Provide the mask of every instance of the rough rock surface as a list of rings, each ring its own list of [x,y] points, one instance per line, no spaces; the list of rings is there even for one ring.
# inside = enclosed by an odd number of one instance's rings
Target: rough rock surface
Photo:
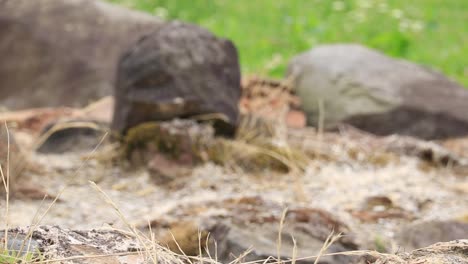
[[[217,243],[217,252],[219,259],[222,263],[229,263],[250,249],[253,250],[241,260],[246,261],[260,261],[270,258],[277,258],[279,252],[279,257],[284,260],[293,258],[294,247],[296,247],[296,258],[305,258],[316,255],[320,251],[331,232],[341,233],[345,236],[334,243],[326,253],[342,252],[357,249],[356,245],[348,227],[329,212],[319,209],[306,207],[285,209],[275,202],[262,200],[258,197],[243,197],[239,199],[228,199],[218,204],[220,212],[227,212],[218,216],[212,213],[204,223],[218,219],[216,223],[208,229],[212,237]],[[328,256],[320,259],[319,263],[349,263],[353,257],[339,256]],[[298,263],[314,263],[315,258],[309,258]],[[285,215],[282,229],[280,226],[283,210]],[[277,240],[281,230],[281,243]],[[279,242],[282,246],[278,251]],[[213,203],[210,207],[217,207]]]
[[[9,239],[16,242],[9,244],[9,251],[15,250],[19,251],[22,240],[27,241],[33,246],[28,252],[33,253],[43,260],[53,260],[60,263],[100,263],[104,264],[135,263],[146,263],[143,254],[138,254],[137,250],[144,250],[135,237],[118,231],[109,229],[93,230],[74,230],[64,229],[57,226],[40,226],[33,229],[31,239],[27,236],[30,231],[28,227],[12,229],[8,231]],[[3,238],[4,231],[0,232]]]
[[[96,0],[45,0],[41,1],[19,0],[0,0],[0,53],[2,57],[0,65],[0,105],[13,109],[18,109],[45,106],[82,106],[103,96],[112,94],[119,56],[141,36],[162,24],[159,19],[143,13],[132,11]]]
[[[418,249],[408,253],[400,253],[396,255],[383,255],[376,258],[370,258],[373,259],[363,263],[382,264],[405,264],[409,263],[446,264],[461,264],[468,263],[468,242],[467,238],[462,240],[456,240],[448,242],[438,243],[432,245],[425,248]]]
[[[140,263],[164,263],[180,264],[190,262],[187,256],[174,254],[162,247],[156,245],[143,236],[137,237],[133,234],[111,229],[75,230],[61,228],[57,226],[39,226],[32,229],[31,237],[29,235],[30,227],[16,228],[8,230],[8,251],[23,251],[22,257],[26,253],[30,253],[39,260],[55,263],[86,263],[109,264]],[[440,264],[468,263],[468,240],[462,239],[448,242],[438,243],[414,251],[395,254],[381,254],[374,252],[370,252],[358,262],[347,260],[334,260],[330,263],[395,264],[417,263]],[[203,258],[203,262],[214,263],[213,259]],[[297,260],[296,263],[307,263],[307,261]],[[0,231],[0,237],[4,237],[4,231]],[[226,263],[218,258],[219,263]],[[326,261],[321,261],[317,263],[329,263]],[[325,260],[327,256],[320,258]]]
[[[468,223],[466,223],[455,221],[429,221],[406,226],[398,233],[398,243],[406,250],[411,250],[429,246],[430,245],[439,242],[446,242],[459,239],[464,239],[468,238]]]
[[[468,135],[468,118],[466,114],[468,110],[468,90],[437,72],[403,60],[393,59],[373,50],[355,44],[336,44],[319,46],[292,59],[289,66],[288,75],[296,79],[294,87],[302,102],[302,106],[308,117],[308,123],[313,126],[318,125],[320,113],[322,111],[325,127],[331,127],[340,122],[344,122],[365,130],[379,135],[400,134],[413,136],[425,139],[435,139]]]
[[[216,114],[221,121],[219,125],[226,124],[219,128],[218,132],[226,128],[228,134],[237,125],[238,113],[238,105],[241,93],[240,86],[240,70],[237,52],[231,41],[218,38],[205,29],[192,25],[180,22],[171,22],[142,38],[123,56],[119,64],[117,85],[115,92],[115,108],[112,128],[120,132],[124,132],[129,128],[146,121],[168,120],[177,117],[184,117],[208,114]]]
[[[296,258],[303,259],[298,263],[314,263],[314,257],[322,248],[328,236],[333,232],[343,234],[326,252],[330,253],[347,251],[357,249],[358,245],[354,242],[354,237],[347,226],[336,218],[332,213],[316,208],[303,207],[285,208],[275,201],[263,199],[259,196],[244,196],[224,199],[218,201],[200,202],[175,208],[162,217],[151,222],[152,229],[157,230],[164,226],[169,226],[169,235],[163,233],[157,237],[162,237],[161,242],[177,252],[183,251],[188,255],[199,255],[198,241],[207,246],[211,256],[217,256],[219,263],[229,263],[239,257],[242,263],[249,261],[262,261],[279,257],[283,260],[291,259],[296,251]],[[320,259],[319,263],[349,263],[354,257],[342,256],[327,256]],[[180,250],[173,242],[174,237],[180,246]],[[278,242],[278,237],[281,230],[281,242]]]
[[[160,158],[158,162],[158,156],[163,156],[173,161],[181,167],[194,165],[195,161],[199,161],[197,150],[197,145],[209,140],[214,140],[214,128],[207,124],[199,124],[195,121],[187,119],[175,119],[170,121],[154,122],[147,122],[131,128],[123,139],[122,147],[125,157],[134,165],[148,165],[150,170],[162,172],[167,168],[152,168],[160,162],[165,162]],[[152,164],[154,160],[155,164]]]

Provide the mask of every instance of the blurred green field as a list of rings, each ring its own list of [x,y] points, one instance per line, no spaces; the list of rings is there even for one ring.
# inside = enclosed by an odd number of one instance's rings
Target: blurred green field
[[[278,77],[283,76],[288,62],[291,57],[316,45],[324,43],[351,42],[361,43],[380,50],[391,56],[405,58],[439,70],[468,87],[468,0],[347,0],[343,1],[321,0],[107,0],[169,19],[178,19],[195,23],[204,26],[216,34],[233,40],[239,50],[243,72]]]

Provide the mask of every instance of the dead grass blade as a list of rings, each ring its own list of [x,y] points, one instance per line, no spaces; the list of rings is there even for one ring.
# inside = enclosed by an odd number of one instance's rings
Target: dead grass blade
[[[282,263],[281,258],[282,237],[282,233],[284,228],[284,223],[288,209],[286,208],[285,208],[282,213],[281,219],[280,220],[278,233],[277,244],[277,260],[278,264]]]
[[[8,248],[8,241],[9,219],[9,212],[10,184],[10,136],[8,126],[6,120],[4,124],[7,136],[7,146],[6,177],[5,177],[3,170],[0,163],[0,169],[1,175],[5,190],[6,207],[5,210],[5,227],[4,244],[5,242],[4,249],[7,250]]]
[[[40,215],[40,210],[44,203],[46,196],[42,201],[32,220],[32,222],[28,229],[28,231],[20,247],[20,252],[24,249],[27,243],[28,245],[28,252],[31,244],[26,241],[31,240],[32,235],[34,231],[39,225],[51,209],[56,203],[60,197],[66,189],[70,183],[67,183],[60,191],[49,205],[45,211],[45,212]],[[9,184],[10,180],[10,172],[9,168],[10,158],[10,139],[8,127],[5,121],[5,128],[6,126],[8,144],[7,155],[7,172],[5,177],[3,170],[0,163],[0,171],[6,192],[6,220],[5,235],[4,239],[5,243],[5,250],[8,250],[8,235],[9,227],[8,223],[9,209],[9,194],[10,188]],[[90,159],[88,156],[80,165],[75,171],[74,176],[76,176],[78,173]],[[100,142],[96,146],[91,152],[90,157],[98,149],[105,139],[107,135],[107,133],[101,138]],[[24,262],[27,260],[23,259],[22,261]],[[75,177],[71,177],[71,179],[75,178]]]
[[[291,263],[294,264],[296,263],[297,255],[297,242],[296,240],[292,235],[291,238],[293,242],[293,249]]]
[[[241,264],[241,263],[243,264],[242,259],[243,259],[253,251],[253,248],[251,247],[249,248],[240,255],[234,259],[234,260],[229,263],[229,264],[233,264],[237,263]]]
[[[318,256],[317,257],[314,262],[314,264],[317,264],[320,258],[322,257],[332,244],[339,240],[342,236],[342,233],[336,234],[335,235],[333,230],[328,236],[319,252]]]
[[[145,252],[149,253],[151,251],[147,244],[144,240],[141,235],[138,231],[127,219],[116,204],[113,201],[97,184],[91,181],[89,181],[90,185],[94,189],[99,193],[106,203],[110,205],[114,210],[119,218],[127,227],[138,241],[142,247],[143,246],[145,248]],[[156,258],[151,254],[149,254],[150,260],[151,258],[152,263],[157,263],[157,258]]]

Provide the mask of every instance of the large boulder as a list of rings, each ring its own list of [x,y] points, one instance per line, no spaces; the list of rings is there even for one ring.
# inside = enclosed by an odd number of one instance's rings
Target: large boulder
[[[406,61],[388,57],[378,52],[359,45],[351,44],[320,45],[310,51],[293,58],[289,65],[288,76],[295,80],[294,88],[302,101],[302,106],[307,114],[309,125],[316,125],[321,122],[321,117],[325,127],[333,127],[341,121],[378,135],[400,134],[418,137],[425,139],[435,139],[460,136],[468,134],[468,90],[439,73],[424,67]]]
[[[13,109],[19,109],[44,106],[83,106],[103,96],[112,94],[118,61],[122,53],[141,36],[153,30],[164,22],[155,17],[95,0],[43,0],[39,1],[23,0],[0,0],[0,53],[2,57],[0,64],[0,105]]]
[[[169,120],[175,117],[190,117],[204,115],[217,116],[219,131],[230,133],[237,124],[238,116],[238,106],[241,93],[240,86],[240,69],[237,50],[231,41],[218,38],[205,29],[193,25],[175,21],[167,24],[141,39],[123,56],[119,64],[117,83],[115,93],[115,107],[112,128],[124,134],[131,127],[147,121]]]

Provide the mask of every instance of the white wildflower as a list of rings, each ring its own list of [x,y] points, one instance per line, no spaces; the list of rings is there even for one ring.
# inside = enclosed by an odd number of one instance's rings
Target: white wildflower
[[[358,6],[365,9],[371,8],[373,3],[371,2],[373,1],[365,0],[359,0],[358,2]]]
[[[421,21],[413,21],[415,22],[411,23],[411,29],[416,32],[420,32],[422,29],[423,31],[424,25]]]
[[[342,1],[334,1],[332,5],[333,10],[337,11],[341,11],[344,10],[345,6],[344,2]]]
[[[154,15],[158,16],[159,17],[164,20],[168,18],[168,14],[169,14],[167,9],[162,7],[158,7],[154,9]]]
[[[394,18],[397,19],[401,19],[403,16],[403,11],[399,9],[393,9],[391,13]]]

